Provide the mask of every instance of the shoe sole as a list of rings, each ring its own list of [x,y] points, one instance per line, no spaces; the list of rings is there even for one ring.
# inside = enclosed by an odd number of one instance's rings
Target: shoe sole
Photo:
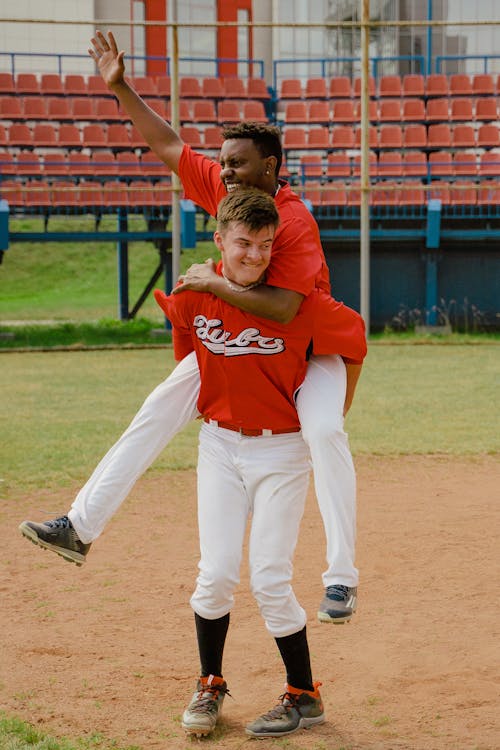
[[[350,621],[355,610],[351,613],[338,617],[333,617],[326,613],[321,611],[317,611],[317,617],[320,622],[326,623],[339,624],[343,624]]]
[[[250,736],[259,739],[265,739],[269,737],[280,737],[292,734],[302,729],[309,729],[314,726],[324,723],[325,719],[324,713],[321,716],[308,718],[304,717],[301,718],[298,725],[294,729],[287,731],[278,731],[261,733],[255,732],[246,728],[245,733]]]
[[[19,529],[22,535],[33,543],[42,548],[54,552],[67,561],[76,564],[79,568],[85,561],[85,556],[80,553],[71,551],[46,542],[39,537],[34,530],[23,522],[19,527]]]
[[[189,735],[199,737],[203,737],[209,734],[214,731],[215,727],[209,728],[200,728],[190,727],[182,723],[181,725],[185,732]]]

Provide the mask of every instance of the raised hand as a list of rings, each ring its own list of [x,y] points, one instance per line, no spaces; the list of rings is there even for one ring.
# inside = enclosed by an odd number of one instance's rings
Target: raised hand
[[[107,34],[107,39],[101,31],[96,31],[96,35],[91,39],[92,47],[87,51],[97,64],[102,77],[107,85],[111,88],[115,85],[123,82],[125,68],[123,59],[125,52],[119,51],[114,36],[110,30]]]

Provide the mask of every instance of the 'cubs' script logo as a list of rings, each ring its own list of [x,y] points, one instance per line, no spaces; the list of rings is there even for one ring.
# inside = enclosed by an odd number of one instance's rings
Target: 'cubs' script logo
[[[285,350],[283,339],[264,336],[260,335],[259,329],[253,328],[245,328],[235,336],[229,331],[225,331],[222,327],[223,323],[218,319],[208,319],[202,315],[196,315],[193,323],[197,336],[205,347],[215,354],[223,354],[227,356],[233,356],[249,354],[276,354]]]

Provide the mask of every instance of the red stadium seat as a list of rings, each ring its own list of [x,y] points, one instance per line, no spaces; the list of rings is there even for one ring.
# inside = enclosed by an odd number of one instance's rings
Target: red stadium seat
[[[16,173],[19,175],[41,176],[42,172],[40,161],[40,157],[32,151],[28,152],[21,152],[17,155],[16,164]]]
[[[328,92],[326,80],[323,78],[311,78],[306,81],[306,87],[305,85],[304,95],[306,99],[315,99],[319,100],[328,98]]]
[[[303,128],[285,128],[283,135],[283,148],[285,149],[300,149],[299,150],[307,148],[306,130]]]
[[[223,86],[225,98],[232,99],[246,99],[248,95],[244,80],[238,77],[223,78]]]
[[[164,120],[168,119],[167,116],[167,109],[166,104],[163,99],[158,99],[146,98],[144,100],[150,108]],[[128,113],[126,113],[119,108],[120,113],[122,121],[130,120]]]
[[[392,99],[381,100],[379,107],[379,116],[378,118],[380,122],[401,122],[401,101]]]
[[[115,156],[111,151],[99,150],[99,151],[92,153],[90,157],[90,163],[93,168],[93,174],[101,176],[111,176],[118,175],[119,171]]]
[[[477,134],[477,146],[487,148],[497,147],[500,146],[500,139],[498,125],[490,124],[480,125]]]
[[[104,197],[101,183],[92,181],[80,182],[79,187],[80,207],[92,209],[98,208],[100,209],[104,204]]]
[[[45,96],[50,95],[62,95],[65,93],[62,78],[57,74],[42,74],[40,81],[40,93]]]
[[[139,131],[135,126],[131,126],[130,135],[131,148],[145,149],[149,148],[149,147],[145,140]]]
[[[457,176],[476,176],[478,170],[476,156],[474,153],[468,152],[459,152],[461,151],[455,153],[453,160],[453,173]]]
[[[25,202],[27,207],[32,208],[49,208],[52,206],[52,202],[50,192],[50,188],[48,182],[40,180],[33,180],[25,184]]]
[[[218,103],[218,122],[222,124],[229,123],[239,123],[241,120],[241,108],[240,103],[236,101],[223,100]]]
[[[65,76],[63,85],[65,94],[71,96],[86,96],[88,92],[86,83],[85,79],[83,75],[75,74],[70,74]]]
[[[162,162],[156,154],[151,151],[145,151],[140,158],[141,175],[148,177],[164,177],[171,174],[171,171],[164,162]]]
[[[301,99],[303,95],[302,89],[302,85],[299,79],[285,79],[281,82],[280,89],[279,98],[283,100],[290,99]]]
[[[426,120],[425,106],[423,100],[419,99],[403,99],[402,122],[414,122],[418,123]]]
[[[70,173],[67,161],[63,153],[46,153],[43,159],[43,171],[44,175],[49,177],[56,176],[66,176]]]
[[[443,205],[450,205],[450,187],[448,183],[439,180],[431,183],[427,190],[429,200],[430,199],[436,199],[440,200]]]
[[[377,175],[384,177],[402,177],[403,173],[402,156],[400,152],[394,151],[388,151],[386,152],[381,152],[379,157],[378,164]]]
[[[464,97],[464,98],[451,99],[450,121],[456,121],[469,122],[473,121],[474,117],[473,113],[472,100]]]
[[[475,205],[477,201],[477,192],[473,181],[458,180],[451,185],[450,192],[451,205],[459,205],[463,206],[468,205]]]
[[[73,119],[73,115],[70,106],[69,100],[64,97],[50,97],[47,102],[47,115],[50,120],[61,122],[70,121]]]
[[[307,181],[303,186],[301,192],[301,196],[303,200],[308,200],[315,207],[321,205],[321,197],[322,187],[320,181]]]
[[[131,151],[121,151],[117,153],[115,158],[118,169],[118,173],[120,177],[133,177],[142,174],[141,168],[141,164],[137,155]]]
[[[48,116],[46,99],[42,97],[25,97],[23,103],[24,118],[27,120],[36,121],[49,119]]]
[[[425,95],[428,97],[447,97],[449,93],[448,79],[446,75],[438,73],[434,74],[429,74],[425,80]]]
[[[155,79],[150,76],[135,76],[131,79],[133,87],[141,97],[156,97],[158,93]]]
[[[179,78],[179,93],[180,97],[185,98],[201,98],[203,95],[202,90],[199,79],[195,77],[188,77]]]
[[[427,139],[429,148],[447,148],[451,147],[451,132],[449,124],[433,124],[428,127]]]
[[[427,133],[424,125],[417,124],[405,125],[403,136],[403,147],[406,149],[416,149],[425,148],[427,144]]]
[[[70,207],[75,208],[80,206],[80,192],[79,188],[75,183],[68,180],[57,180],[52,183],[51,192],[51,201],[53,206],[57,207]]]
[[[321,177],[323,174],[323,163],[322,156],[318,154],[307,154],[300,157],[301,176],[310,177]]]
[[[7,131],[4,125],[0,123],[0,146],[7,146],[8,144]]]
[[[477,74],[473,76],[472,85],[472,91],[474,96],[495,96],[495,86],[493,76],[490,74]]]
[[[256,100],[249,100],[243,103],[243,120],[246,122],[252,122],[267,123],[268,121],[263,102]]]
[[[435,99],[431,99],[427,101],[426,110],[426,120],[429,122],[449,122],[449,103],[448,98],[437,98]]]
[[[361,94],[361,78],[358,77],[354,79],[353,95],[355,98],[359,98]],[[375,80],[373,76],[369,76],[368,83],[369,96],[375,97],[376,93],[376,87]]]
[[[482,122],[495,121],[498,119],[498,114],[496,98],[494,97],[489,97],[487,98],[479,98],[476,100],[475,111],[475,119]]]
[[[296,123],[307,123],[308,119],[307,104],[303,101],[294,101],[286,103],[284,119],[285,124]]]
[[[307,137],[307,147],[311,149],[318,149],[326,151],[329,147],[330,137],[329,131],[327,127],[313,127],[309,129]]]
[[[205,148],[212,150],[219,150],[223,142],[222,133],[220,127],[206,127],[204,133]],[[253,118],[248,118],[251,120]]]
[[[369,155],[369,176],[374,178],[377,174],[378,168],[376,152],[370,150]],[[361,164],[362,158],[360,154],[354,156],[352,164],[352,175],[355,177],[359,177],[361,174]]]
[[[403,144],[403,135],[401,125],[385,125],[380,127],[379,136],[379,144],[380,148],[401,148]]]
[[[25,119],[24,110],[24,101],[18,97],[12,96],[2,96],[0,99],[0,116],[2,120],[17,121],[21,121]]]
[[[379,117],[378,110],[378,106],[377,101],[373,100],[368,100],[368,116],[370,122],[377,122]],[[362,107],[361,104],[361,100],[357,100],[354,105],[354,112],[356,121],[359,122],[361,121],[361,111]]]
[[[12,208],[23,208],[25,204],[24,189],[23,185],[19,182],[15,180],[4,180],[0,182],[0,197],[8,202],[9,206]]]
[[[331,147],[335,149],[350,149],[354,148],[354,132],[352,127],[344,126],[336,126],[331,132]]]
[[[334,100],[342,98],[352,98],[352,88],[351,79],[346,76],[337,76],[331,78],[329,86],[329,98]]]
[[[188,144],[195,149],[199,149],[203,146],[201,133],[197,127],[191,126],[181,126],[179,135],[180,135],[181,140]]]
[[[442,151],[437,151],[429,154],[429,172],[432,178],[433,177],[453,176],[452,156],[450,152]]]
[[[345,99],[333,102],[332,117],[332,123],[349,123],[356,122],[357,118],[354,109],[354,103],[352,100]]]
[[[496,177],[500,176],[500,152],[489,151],[481,154],[479,168],[479,177]]]
[[[465,74],[451,74],[449,81],[449,90],[450,96],[470,96],[473,94],[471,81],[469,76]]]
[[[94,124],[84,125],[82,133],[82,143],[83,147],[92,148],[107,147],[106,133],[102,125],[96,123]]]
[[[373,126],[369,126],[368,134],[369,142],[369,148],[378,148],[378,137],[377,128]],[[355,130],[354,134],[355,142],[355,148],[360,149],[361,147],[361,136],[362,132],[360,127]],[[386,126],[384,127],[393,127],[393,126]],[[394,126],[395,128],[400,126]],[[394,132],[395,137],[397,137]]]
[[[91,164],[89,155],[81,152],[73,152],[67,157],[67,161],[70,172],[73,176],[82,176],[91,175],[95,172]]]
[[[223,83],[221,79],[216,77],[207,77],[202,80],[202,95],[206,98],[210,98],[214,100],[219,100],[225,98],[225,93]]]
[[[194,123],[213,123],[217,122],[217,114],[215,108],[214,100],[207,99],[205,100],[196,100],[193,104],[192,118]]]
[[[108,88],[101,76],[102,75],[89,75],[87,81],[87,88],[89,96],[112,96],[112,92]]]
[[[399,198],[399,205],[404,206],[422,206],[425,202],[425,194],[424,189],[421,185],[415,186],[411,182],[406,182],[400,185]]]
[[[9,152],[5,151],[0,151],[0,176],[9,175],[14,175],[16,171],[16,167],[13,154]],[[2,183],[0,179],[0,188]]]
[[[380,98],[385,97],[400,97],[402,92],[401,85],[401,80],[399,75],[388,75],[380,77],[379,81],[378,92]]]
[[[347,203],[347,195],[344,183],[338,182],[340,183],[332,183],[325,187],[321,196],[321,204],[329,206],[345,206]]]
[[[270,99],[270,94],[265,80],[261,78],[249,78],[247,81],[247,93],[248,97],[252,99],[265,100]]]
[[[452,141],[452,146],[455,148],[474,148],[476,144],[475,141],[475,137],[474,128],[469,125],[457,125],[453,128]]]
[[[481,183],[477,198],[478,205],[493,206],[500,205],[500,184],[496,181],[486,181]]]
[[[154,184],[151,182],[143,180],[139,180],[131,183],[128,189],[128,202],[131,207],[152,207],[157,205],[156,201]]]
[[[395,206],[399,204],[400,200],[400,187],[396,181],[387,180],[383,182],[379,182],[374,185],[371,197],[371,204],[377,206]]]
[[[94,107],[94,102],[97,100],[93,97],[74,97],[71,103],[71,109],[73,120],[81,122],[85,121],[90,122],[95,121],[97,118]]]
[[[309,102],[308,107],[308,120],[310,124],[317,124],[328,125],[331,119],[329,102],[325,101],[316,101],[314,100]]]
[[[405,151],[403,154],[403,176],[407,177],[412,176],[417,176],[422,177],[427,175],[427,161],[426,154],[422,151]]]
[[[425,80],[423,75],[419,74],[407,74],[403,76],[402,85],[402,95],[405,97],[423,97],[425,92]]]
[[[35,147],[51,147],[57,145],[57,132],[53,125],[49,124],[45,124],[35,123],[33,130],[33,142]]]
[[[120,122],[124,119],[119,111],[117,103],[115,99],[105,98],[100,97],[95,99],[94,108],[96,119],[100,122]]]
[[[37,76],[32,73],[19,73],[16,77],[16,91],[18,95],[34,94],[39,95],[40,93],[40,85]]]
[[[171,206],[172,202],[172,187],[171,182],[163,181],[156,184],[154,193],[156,202],[156,205],[160,207],[165,206]]]
[[[16,93],[14,76],[10,73],[4,72],[0,72],[0,95],[5,95],[9,94],[13,95]]]
[[[9,131],[8,140],[10,146],[25,147],[34,147],[32,131],[25,123],[15,123],[10,126]]]
[[[58,131],[57,138],[57,142],[58,146],[66,149],[71,148],[82,148],[81,131],[75,124],[61,124]]]
[[[359,180],[356,180],[351,182],[350,186],[346,186],[347,204],[349,206],[359,207],[361,204],[361,186]]]
[[[157,93],[159,97],[170,98],[171,94],[171,81],[170,77],[166,76],[159,76],[156,80]]]
[[[326,177],[343,177],[348,178],[351,174],[351,167],[350,158],[344,153],[329,153],[327,159]]]

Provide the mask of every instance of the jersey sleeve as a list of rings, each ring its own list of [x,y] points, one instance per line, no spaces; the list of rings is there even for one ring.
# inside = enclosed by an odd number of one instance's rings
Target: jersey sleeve
[[[323,292],[319,291],[317,295],[313,327],[313,353],[319,355],[338,354],[347,362],[355,364],[361,364],[366,356],[367,350],[365,327],[362,317],[357,312]]]
[[[172,295],[168,296],[161,290],[154,290],[155,299],[158,304],[172,324],[172,338],[175,358],[178,362],[194,350],[190,326],[187,317],[183,296],[175,297]]]
[[[216,217],[218,204],[227,193],[220,179],[221,166],[204,155],[194,151],[185,143],[179,163],[179,177],[183,185],[185,198],[191,200],[211,215]]]
[[[322,268],[322,252],[319,238],[308,222],[298,217],[283,220],[278,229],[272,248],[271,262],[266,275],[266,284],[291,290],[307,296],[316,288],[316,279]]]

